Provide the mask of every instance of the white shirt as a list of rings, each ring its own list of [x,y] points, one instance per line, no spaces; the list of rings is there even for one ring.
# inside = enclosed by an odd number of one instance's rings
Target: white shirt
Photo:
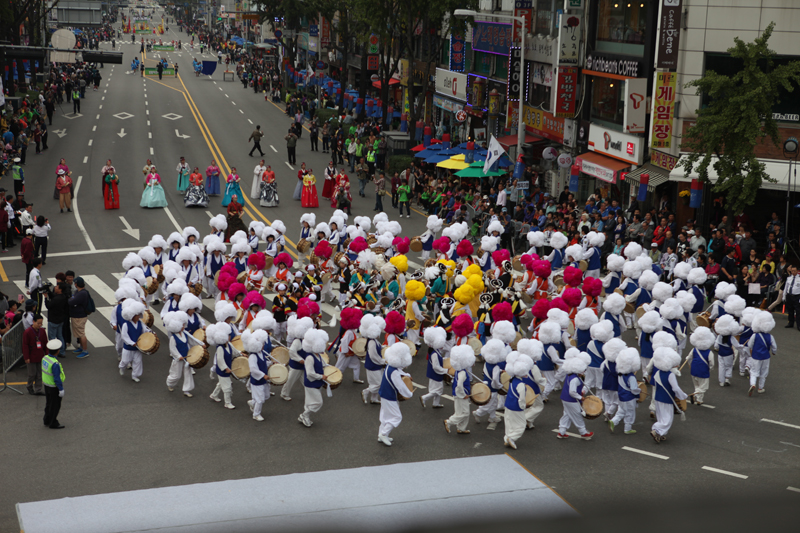
[[[792,276],[787,277],[786,282],[784,286],[784,300],[786,295],[800,295],[800,273]]]
[[[33,235],[36,237],[47,237],[48,233],[51,227],[48,223],[41,226],[37,224],[33,226]]]
[[[42,284],[40,270],[37,268],[33,268],[30,273],[28,283],[29,289],[32,294],[35,290],[41,288]],[[41,310],[38,311],[41,312]]]

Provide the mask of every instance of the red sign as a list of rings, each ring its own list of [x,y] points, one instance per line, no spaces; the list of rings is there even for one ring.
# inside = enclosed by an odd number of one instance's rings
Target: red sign
[[[367,58],[367,70],[372,71],[377,71],[379,68],[379,56],[377,55],[368,55]]]
[[[626,148],[627,154],[632,155],[634,155],[635,149],[634,143],[630,142],[628,142],[626,146]]]
[[[573,117],[575,113],[578,75],[578,69],[575,67],[558,67],[556,90],[556,96],[555,117]]]
[[[533,16],[533,10],[530,8],[526,8],[522,9],[514,9],[514,17],[523,17],[525,21],[525,32],[529,34],[533,34],[532,20]],[[522,25],[518,20],[514,20],[513,33],[513,39],[515,43],[521,41]]]
[[[329,21],[323,17],[321,20],[320,35],[320,44],[322,47],[326,47],[330,45],[331,41],[331,25]]]

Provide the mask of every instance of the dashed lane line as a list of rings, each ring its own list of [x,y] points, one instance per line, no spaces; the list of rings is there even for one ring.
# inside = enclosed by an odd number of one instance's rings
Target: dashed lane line
[[[668,460],[670,457],[653,453],[626,446],[623,446],[622,449],[628,451],[648,456],[664,460]]]
[[[800,426],[786,423],[784,422],[767,419],[763,419],[759,420],[762,422],[766,422],[796,429],[800,429]]]
[[[748,479],[748,476],[728,471],[707,466],[703,466],[702,469],[705,470],[725,475],[742,479]]]

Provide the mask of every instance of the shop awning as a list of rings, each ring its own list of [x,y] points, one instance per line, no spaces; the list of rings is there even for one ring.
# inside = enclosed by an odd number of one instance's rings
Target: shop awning
[[[518,139],[517,135],[508,135],[497,139],[500,144],[506,149],[512,146],[516,146]],[[546,141],[546,139],[532,135],[526,133],[524,140],[525,143],[528,144],[536,143]]]
[[[400,80],[395,78],[390,78],[388,85],[391,86],[396,85],[400,83]],[[382,81],[378,80],[379,81],[373,81],[372,84],[374,88],[381,89],[382,87]]]
[[[581,169],[581,171],[585,174],[609,183],[616,183],[619,171],[629,169],[631,165],[613,158],[592,152],[587,152],[576,157],[576,162]]]
[[[765,170],[768,175],[778,181],[773,183],[765,181],[761,183],[761,188],[765,189],[787,191],[789,183],[789,161],[761,159],[760,161],[765,164]],[[681,165],[684,159],[683,155],[670,173],[669,177],[671,181],[688,182],[699,177],[695,172],[685,177],[685,170]],[[708,170],[709,180],[712,184],[716,182],[717,178],[717,173],[713,167],[714,162],[718,159],[714,156]],[[794,178],[791,184],[791,190],[795,192],[800,191],[800,180]]]
[[[630,181],[639,184],[641,174],[649,174],[648,192],[653,192],[657,186],[669,180],[669,171],[656,166],[651,163],[645,163],[644,165],[631,172],[627,173],[625,177],[626,181]]]

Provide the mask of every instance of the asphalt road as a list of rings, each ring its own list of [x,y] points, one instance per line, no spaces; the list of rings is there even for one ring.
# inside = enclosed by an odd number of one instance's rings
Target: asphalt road
[[[71,269],[86,277],[100,309],[91,319],[89,359],[65,359],[66,393],[60,419],[67,429],[53,432],[40,425],[45,399],[6,391],[0,394],[4,484],[0,497],[0,531],[17,529],[14,503],[84,495],[260,476],[504,453],[501,425],[495,432],[471,421],[471,435],[446,435],[440,422],[452,413],[451,401],[442,410],[422,409],[416,399],[401,405],[405,420],[395,432],[391,449],[376,442],[379,406],[365,406],[358,397],[363,386],[351,384],[349,370],[342,385],[324,405],[311,430],[296,422],[303,405],[299,386],[288,403],[274,396],[264,407],[265,423],[253,422],[245,402],[249,397],[241,384],[234,385],[234,412],[207,400],[214,385],[204,369],[197,373],[194,399],[166,391],[165,381],[170,363],[165,350],[146,358],[141,384],[118,376],[112,334],[103,316],[112,304],[105,298],[115,287],[125,252],[140,249],[154,232],[164,235],[190,224],[207,234],[207,210],[185,208],[176,189],[178,157],[204,169],[214,157],[225,172],[237,165],[247,194],[258,157],[248,157],[251,122],[263,126],[265,158],[277,173],[281,206],[269,209],[249,204],[247,220],[284,220],[294,241],[303,209],[291,198],[297,174],[287,166],[284,137],[290,121],[281,110],[236,82],[223,82],[219,70],[211,79],[193,76],[189,51],[163,53],[181,66],[179,78],[145,79],[125,72],[140,47],[123,43],[124,65],[105,65],[100,91],[87,91],[80,118],[58,113],[50,130],[50,150],[36,157],[31,151],[26,168],[28,199],[53,225],[44,276]],[[587,517],[664,507],[675,512],[707,502],[742,503],[797,501],[800,484],[800,404],[796,395],[798,332],[784,329],[785,317],[776,315],[778,354],[773,360],[766,393],[748,399],[745,379],[734,374],[733,386],[721,389],[713,382],[705,400],[715,408],[689,406],[686,422],[676,421],[666,443],[657,446],[648,435],[651,422],[644,407],[637,409],[636,436],[611,435],[601,420],[589,421],[587,427],[597,434],[592,441],[557,440],[553,431],[562,412],[559,400],[548,403],[534,430],[527,432],[511,455]],[[149,157],[158,166],[167,195],[168,209],[146,210],[138,207],[142,188],[141,168]],[[58,157],[66,158],[78,186],[76,213],[60,214],[52,193]],[[105,212],[100,189],[100,168],[111,157],[121,177],[122,209]],[[15,297],[25,272],[16,248],[1,258],[7,279],[1,290]],[[329,155],[309,152],[307,132],[299,142],[298,158],[321,174]],[[424,229],[424,215],[416,213],[401,222],[406,236],[419,235]],[[364,199],[354,196],[353,214],[373,215],[373,194]],[[417,383],[426,385],[424,356],[417,356],[410,370]],[[316,214],[320,221],[333,212],[323,201]],[[211,198],[210,214],[221,213],[220,198]],[[8,381],[25,381],[25,370],[17,368]],[[679,380],[684,390],[692,391],[688,372]],[[126,222],[140,233],[138,239],[124,232]],[[471,483],[490,473],[464,473]],[[367,487],[346,487],[359,499]],[[449,483],[449,479],[423,480],[419,483]],[[633,346],[631,332],[622,337]]]

